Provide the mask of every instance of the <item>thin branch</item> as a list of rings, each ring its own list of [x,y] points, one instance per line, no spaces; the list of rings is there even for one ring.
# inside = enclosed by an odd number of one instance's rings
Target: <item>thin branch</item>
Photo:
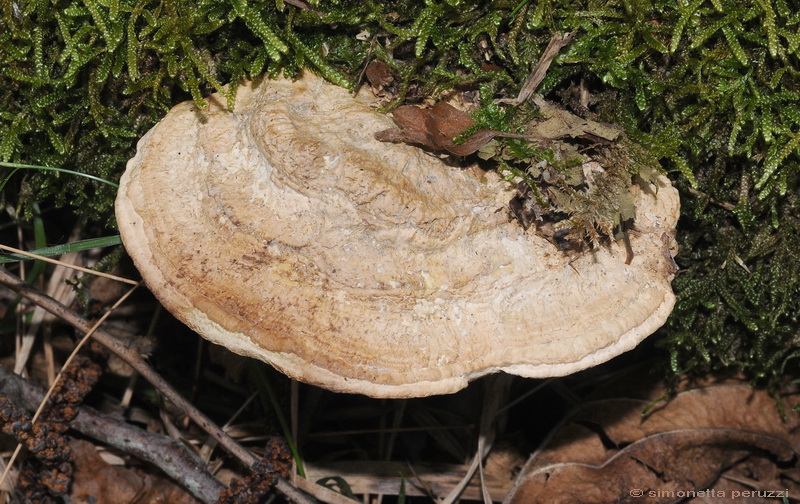
[[[0,243],[0,250],[3,250],[49,263],[93,275],[107,278],[132,285],[139,285],[137,281],[102,272],[63,262],[58,260],[12,247]]]
[[[703,192],[693,188],[689,186],[688,191],[692,194],[701,198],[705,198],[711,203],[717,205],[726,210],[731,211],[735,210],[735,205],[727,202],[720,201]]]
[[[286,3],[302,9],[303,10],[310,10],[310,9],[306,3],[300,0],[284,0],[285,2]]]
[[[97,329],[93,334],[93,338],[126,362],[201,428],[217,440],[219,444],[248,468],[252,468],[257,461],[256,457],[229,436],[209,418],[188,401],[153,369],[134,348],[127,346],[103,329]],[[77,313],[0,267],[0,284],[5,285],[74,327],[82,333],[89,332],[94,324],[82,317]],[[310,504],[314,502],[281,477],[275,483],[275,488],[293,502],[304,504]]]
[[[566,33],[562,34],[554,34],[537,63],[533,71],[522,87],[517,97],[512,99],[498,99],[495,103],[503,103],[517,106],[526,101],[534,92],[546,75],[551,63],[558,55],[561,49],[569,43],[574,38],[574,33]]]

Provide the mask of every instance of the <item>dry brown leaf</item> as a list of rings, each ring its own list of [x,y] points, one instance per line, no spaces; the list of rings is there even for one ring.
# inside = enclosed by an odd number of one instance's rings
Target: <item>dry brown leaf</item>
[[[381,131],[375,134],[375,138],[380,141],[418,145],[433,151],[440,152],[444,151],[457,156],[467,156],[476,152],[493,138],[499,136],[519,138],[524,136],[489,130],[479,130],[465,139],[463,143],[456,143],[453,139],[473,127],[475,123],[469,115],[445,102],[437,102],[432,108],[426,109],[411,105],[407,105],[399,107],[393,111],[393,118],[402,128],[393,128]]]
[[[763,450],[774,454],[782,461],[789,460],[795,452],[787,442],[768,435],[723,429],[687,429],[656,434],[642,439],[622,450],[602,465],[596,466],[573,462],[549,465],[526,474],[525,484],[517,489],[511,502],[531,504],[540,502],[557,503],[591,502],[596,503],[616,503],[638,489],[648,495],[648,502],[663,504],[675,502],[674,495],[681,491],[703,490],[713,484],[723,468],[729,467],[754,451]]]
[[[784,502],[781,496],[775,494],[788,490],[781,486],[781,482],[772,478],[779,473],[774,462],[765,456],[750,456],[748,459],[724,472],[718,481],[714,483],[714,492],[707,492],[687,501],[686,504],[732,504],[734,495],[737,501],[749,504],[775,504]],[[762,497],[752,494],[760,489],[779,489],[761,491]],[[793,495],[790,490],[789,496]]]
[[[71,502],[78,504],[91,504],[95,503],[116,504],[167,502],[177,504],[197,504],[198,502],[185,491],[176,485],[160,477],[137,472],[124,467],[108,465],[97,452],[93,444],[80,440],[74,440],[70,443],[74,466],[73,481],[70,494]]]
[[[437,149],[433,139],[426,130],[425,121],[426,114],[423,109],[415,106],[408,105],[399,107],[393,111],[392,116],[401,128],[391,128],[376,133],[375,138],[380,141],[396,143],[404,143],[413,144],[433,149]]]
[[[436,152],[445,152],[459,156],[467,156],[475,153],[495,137],[553,140],[568,137],[583,137],[606,142],[612,142],[618,138],[621,132],[618,128],[579,118],[560,107],[537,97],[534,101],[546,118],[532,124],[527,134],[517,134],[491,130],[478,130],[457,144],[453,139],[461,135],[475,125],[473,119],[466,113],[445,102],[438,102],[431,108],[422,108],[412,105],[406,105],[399,107],[392,112],[393,117],[400,127],[387,129],[376,133],[375,138],[379,141],[417,145]]]
[[[545,446],[532,455],[505,501],[509,504],[562,503],[603,503],[632,502],[643,496],[649,504],[730,502],[732,492],[745,497],[747,491],[784,491],[797,481],[798,471],[794,464],[779,470],[775,462],[784,464],[796,457],[800,440],[799,416],[790,409],[800,399],[798,395],[783,397],[787,412],[786,421],[782,420],[774,399],[764,391],[754,390],[744,383],[729,381],[681,392],[673,399],[650,409],[645,417],[641,415],[657,397],[602,399],[582,405],[549,439]],[[721,474],[736,481],[732,484],[730,480],[720,481]],[[750,503],[763,496],[752,493]]]
[[[365,70],[366,76],[369,82],[374,88],[378,88],[392,84],[394,79],[390,69],[387,64],[379,60],[374,60],[368,64]]]
[[[561,106],[538,97],[534,97],[533,102],[539,109],[543,116],[542,120],[532,123],[529,133],[546,138],[574,138],[581,137],[600,142],[613,142],[618,139],[622,131],[619,127],[582,118],[567,111]]]

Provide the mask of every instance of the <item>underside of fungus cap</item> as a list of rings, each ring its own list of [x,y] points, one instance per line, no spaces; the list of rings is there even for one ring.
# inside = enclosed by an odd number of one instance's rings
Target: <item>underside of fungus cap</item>
[[[150,289],[170,312],[204,337],[235,352],[266,361],[292,378],[336,391],[380,397],[414,397],[455,392],[477,377],[501,371],[527,377],[561,376],[594,366],[634,347],[663,324],[675,303],[670,283],[674,273],[671,251],[679,205],[677,191],[660,175],[631,189],[636,206],[636,229],[628,234],[632,256],[621,242],[599,247],[578,256],[564,254],[551,242],[525,230],[507,216],[512,187],[494,174],[454,168],[419,148],[375,141],[374,133],[392,126],[392,120],[340,88],[308,74],[295,82],[286,79],[249,83],[239,87],[234,112],[226,109],[220,96],[211,96],[209,109],[199,111],[191,101],[177,106],[139,141],[137,155],[129,161],[116,202],[117,219],[124,243]]]

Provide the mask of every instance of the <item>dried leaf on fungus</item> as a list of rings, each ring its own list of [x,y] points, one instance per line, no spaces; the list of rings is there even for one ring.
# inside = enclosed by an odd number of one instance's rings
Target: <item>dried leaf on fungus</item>
[[[465,138],[462,143],[457,143],[454,139],[473,127],[475,123],[471,117],[466,113],[445,102],[438,102],[431,108],[425,109],[412,105],[406,105],[399,107],[393,111],[393,117],[401,128],[391,128],[376,133],[375,138],[379,141],[417,145],[436,152],[445,152],[459,156],[467,156],[476,152],[495,137],[526,138],[527,136],[492,130],[480,130]]]
[[[612,142],[618,139],[622,132],[621,128],[582,118],[569,112],[562,107],[536,96],[533,100],[545,118],[536,124],[531,132],[542,137],[552,138],[577,137],[593,138],[601,141]]]
[[[640,490],[650,503],[697,502],[723,502],[707,498],[731,499],[732,492],[744,492],[749,489],[720,477],[724,475],[740,482],[734,475],[744,475],[761,489],[780,491],[796,486],[797,469],[791,461],[796,457],[800,432],[797,414],[791,411],[783,421],[772,396],[739,382],[725,382],[683,391],[671,400],[642,414],[656,398],[615,398],[592,401],[582,406],[548,439],[546,446],[534,453],[524,468],[506,502],[510,504],[557,503],[609,503],[626,502]],[[800,397],[795,395],[782,398],[787,411]],[[752,492],[750,497],[765,497]]]

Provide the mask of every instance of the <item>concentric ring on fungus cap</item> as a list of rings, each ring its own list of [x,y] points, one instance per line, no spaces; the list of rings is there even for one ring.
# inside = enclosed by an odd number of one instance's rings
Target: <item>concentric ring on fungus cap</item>
[[[455,392],[479,376],[501,371],[527,377],[561,376],[596,365],[630,349],[663,324],[674,305],[672,259],[667,250],[678,215],[678,196],[665,177],[656,176],[658,187],[631,186],[637,206],[636,232],[629,237],[634,259],[627,265],[625,245],[613,244],[572,259],[507,217],[512,188],[491,173],[479,180],[468,170],[456,170],[418,148],[375,141],[374,133],[392,126],[392,120],[343,90],[309,74],[297,81],[274,80],[240,86],[233,113],[214,95],[209,110],[200,111],[190,102],[180,104],[141,139],[122,179],[115,210],[124,243],[146,282],[167,309],[202,336],[237,353],[261,359],[295,379],[337,391],[380,397],[412,397]]]

